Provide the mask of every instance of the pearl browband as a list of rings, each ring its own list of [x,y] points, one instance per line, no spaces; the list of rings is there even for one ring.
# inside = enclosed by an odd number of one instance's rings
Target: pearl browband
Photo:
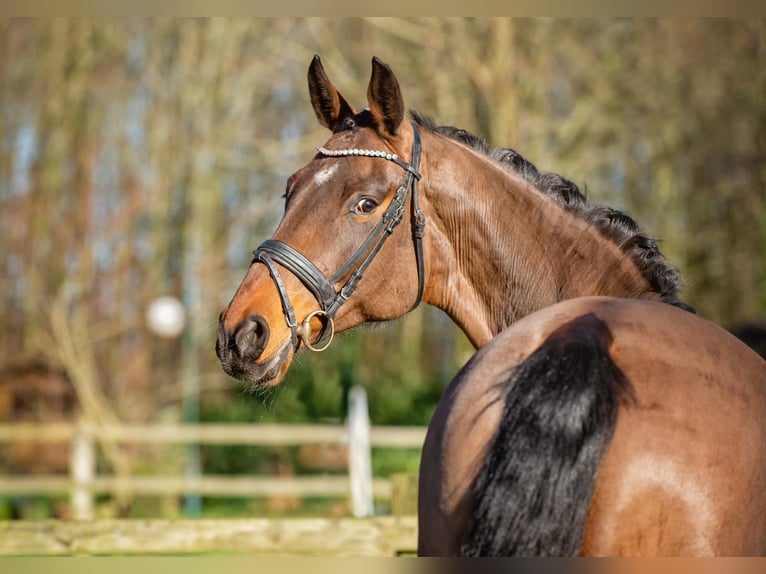
[[[363,149],[352,148],[348,149],[330,150],[321,146],[317,146],[316,149],[322,154],[330,157],[351,156],[361,156],[378,157],[386,159],[390,161],[397,161],[398,155],[382,151]]]
[[[401,159],[397,154],[376,150],[354,148],[333,150],[328,149],[322,146],[317,146],[316,149],[323,155],[330,157],[361,156],[381,158],[395,163],[411,174],[418,180],[422,177],[417,170],[417,167]]]

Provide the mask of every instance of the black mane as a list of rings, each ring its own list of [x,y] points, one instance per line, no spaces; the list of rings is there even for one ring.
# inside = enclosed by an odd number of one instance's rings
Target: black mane
[[[634,219],[619,210],[607,206],[589,203],[575,183],[555,173],[542,173],[528,160],[511,148],[494,148],[484,139],[462,129],[450,126],[438,126],[432,118],[410,111],[411,116],[417,124],[429,130],[467,145],[517,174],[534,187],[554,200],[568,211],[586,220],[617,245],[624,253],[630,257],[654,291],[660,294],[662,301],[694,312],[693,308],[678,299],[678,293],[682,283],[679,271],[668,263],[660,251],[656,240],[642,233]]]

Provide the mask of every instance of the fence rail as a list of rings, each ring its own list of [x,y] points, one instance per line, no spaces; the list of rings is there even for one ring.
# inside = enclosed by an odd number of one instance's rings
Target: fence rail
[[[121,555],[151,555],[225,553],[265,556],[365,556],[369,557],[414,554],[417,546],[417,525],[415,516],[365,518],[315,518],[273,519],[135,520],[61,521],[56,520],[0,522],[0,556]]]
[[[207,423],[196,425],[185,424],[181,425],[167,424],[95,426],[66,423],[22,423],[0,424],[0,443],[15,441],[70,442],[80,432],[97,432],[100,438],[129,443],[190,444],[229,445],[238,444],[245,445],[278,446],[317,443],[332,443],[349,444],[348,430],[344,425],[300,424],[229,424]],[[425,435],[425,427],[413,426],[370,426],[370,446],[378,447],[421,448]]]
[[[205,475],[197,479],[178,476],[141,476],[133,475],[125,479],[109,476],[97,477],[87,483],[87,489],[94,494],[115,492],[118,488],[128,489],[133,495],[178,495],[190,493],[206,496],[244,497],[263,496],[289,496],[302,497],[313,496],[342,497],[350,494],[350,479],[346,476],[256,477],[252,476]],[[16,495],[53,494],[64,494],[70,492],[77,486],[83,487],[69,477],[52,475],[37,475],[26,477],[0,477],[0,494]],[[378,498],[390,498],[392,494],[391,481],[384,479],[373,479],[372,484],[373,495]]]
[[[393,496],[390,481],[372,478],[369,461],[372,447],[421,448],[426,432],[424,427],[392,427],[370,426],[364,399],[355,412],[349,412],[349,425],[262,424],[136,425],[94,426],[90,424],[0,424],[0,444],[24,441],[47,442],[67,442],[71,444],[70,476],[0,476],[0,494],[51,494],[70,493],[73,516],[78,519],[91,519],[93,515],[93,494],[113,492],[118,489],[138,495],[166,495],[187,494],[213,496],[350,496],[353,514],[358,517],[371,515],[373,497],[387,498]],[[159,476],[131,475],[127,477],[97,475],[95,450],[98,440],[107,440],[127,444],[174,444],[215,445],[228,444],[274,446],[320,443],[340,444],[349,450],[348,474],[342,475],[283,477],[232,476]]]

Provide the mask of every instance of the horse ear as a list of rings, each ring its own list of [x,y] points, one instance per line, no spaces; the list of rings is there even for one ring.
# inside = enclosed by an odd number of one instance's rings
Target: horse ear
[[[309,67],[308,74],[308,82],[311,102],[320,124],[334,131],[338,128],[342,120],[355,114],[355,110],[339,92],[329,79],[318,55],[315,55]]]
[[[376,57],[372,58],[372,72],[367,94],[368,101],[370,110],[377,124],[379,131],[395,136],[404,118],[404,105],[397,79],[389,66]]]

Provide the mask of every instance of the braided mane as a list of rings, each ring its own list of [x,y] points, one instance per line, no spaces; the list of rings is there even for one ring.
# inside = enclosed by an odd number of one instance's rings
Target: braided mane
[[[506,169],[519,175],[536,189],[551,198],[568,211],[585,220],[596,228],[607,238],[616,244],[634,263],[653,290],[659,294],[663,302],[694,312],[693,308],[677,299],[682,283],[679,271],[668,263],[660,251],[656,240],[642,233],[634,219],[619,210],[603,205],[589,203],[575,183],[555,173],[542,173],[528,160],[511,148],[494,148],[484,139],[460,128],[437,125],[432,118],[410,111],[411,117],[421,127],[462,143],[490,158]]]

